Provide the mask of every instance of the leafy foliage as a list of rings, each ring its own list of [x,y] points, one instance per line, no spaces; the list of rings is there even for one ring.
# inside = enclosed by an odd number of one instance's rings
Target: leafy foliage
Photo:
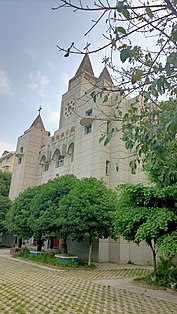
[[[9,209],[11,205],[11,202],[9,198],[4,196],[0,196],[0,233],[4,231],[5,231],[6,227],[5,229],[4,222],[5,216]]]
[[[177,91],[177,54],[176,50],[177,46],[177,4],[176,0],[171,1],[167,0],[163,1],[133,1],[129,0],[115,1],[106,0],[86,1],[61,0],[61,4],[57,7],[52,9],[56,10],[61,8],[74,9],[74,12],[79,12],[97,14],[97,18],[92,19],[92,25],[85,35],[91,32],[98,31],[97,26],[99,23],[106,22],[107,28],[103,35],[105,41],[103,47],[93,42],[88,45],[92,47],[89,53],[98,53],[103,50],[110,48],[110,54],[103,59],[104,63],[113,70],[115,84],[120,95],[115,105],[115,108],[120,105],[123,99],[132,95],[132,104],[126,113],[115,109],[110,121],[121,121],[122,127],[114,127],[109,134],[105,134],[101,139],[105,145],[111,141],[113,133],[121,130],[123,134],[122,138],[125,143],[125,147],[132,150],[134,156],[130,163],[131,171],[135,174],[138,163],[142,162],[145,164],[150,162],[151,178],[155,182],[159,181],[161,185],[176,183],[176,175],[175,164],[171,166],[171,161],[166,172],[166,166],[167,154],[171,141],[173,146],[174,141],[177,130],[177,105],[176,101]],[[68,56],[72,53],[85,53],[85,51],[73,44],[67,55]],[[160,179],[156,174],[159,169],[159,160],[161,168]],[[57,46],[60,51],[68,52],[68,50],[60,46]],[[116,89],[108,87],[107,92],[110,93]],[[96,94],[92,97],[96,103]],[[141,42],[142,44],[137,43],[137,37]],[[162,99],[166,99],[166,101],[161,103]],[[106,89],[104,86],[104,93]]]
[[[83,239],[88,238],[91,246],[93,239],[106,238],[109,236],[113,235],[113,227],[112,220],[110,215],[110,211],[114,211],[116,203],[116,197],[113,191],[107,189],[103,182],[94,178],[84,178],[77,182],[77,183],[67,196],[62,199],[61,203],[59,220],[62,222],[62,227],[68,230],[69,236],[72,240],[82,241]],[[91,260],[91,251],[90,253],[89,260],[89,265]]]
[[[68,230],[63,231],[60,221],[58,219],[60,208],[60,203],[62,198],[69,193],[72,188],[73,188],[77,181],[76,177],[72,175],[66,175],[61,177],[57,178],[52,181],[48,181],[48,183],[41,185],[40,192],[35,195],[31,201],[30,210],[30,215],[28,221],[28,223],[33,231],[33,235],[37,238],[40,236],[43,240],[52,236],[59,236],[62,238],[66,236]]]
[[[8,197],[10,186],[11,179],[11,175],[10,172],[2,172],[0,169],[0,196],[3,196]]]
[[[177,289],[177,268],[171,260],[167,259],[161,258],[158,264],[158,266],[156,271],[154,274],[155,282],[161,286],[163,286],[174,289]]]
[[[117,234],[123,236],[126,240],[134,242],[138,244],[142,241],[145,241],[150,247],[153,254],[154,264],[154,268],[156,268],[156,254],[158,250],[169,256],[169,252],[172,247],[171,256],[176,254],[176,245],[172,244],[176,235],[177,223],[176,195],[177,186],[167,187],[160,189],[157,187],[147,187],[142,184],[132,185],[134,184],[126,184],[118,187],[118,207],[115,216],[115,229]],[[165,243],[169,245],[165,249]]]
[[[32,230],[28,222],[28,219],[30,215],[30,208],[32,200],[34,196],[34,195],[38,193],[40,189],[40,186],[36,187],[29,188],[23,192],[19,194],[19,196],[13,201],[11,206],[9,210],[6,215],[5,219],[4,224],[7,230],[13,234],[17,235],[20,238],[28,239],[33,235]]]
[[[4,231],[5,229],[3,222],[6,214],[10,207],[11,203],[11,202],[8,197],[10,185],[11,179],[11,174],[8,172],[2,172],[0,169],[0,233]]]

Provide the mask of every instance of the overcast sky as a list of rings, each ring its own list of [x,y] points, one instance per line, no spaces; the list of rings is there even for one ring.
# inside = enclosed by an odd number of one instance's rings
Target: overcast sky
[[[87,41],[100,41],[101,46],[101,38],[96,38],[94,33],[89,35],[86,39],[83,35],[92,24],[91,19],[92,17],[88,14],[75,13],[70,9],[64,9],[52,11],[51,8],[59,5],[61,0],[0,0],[0,156],[4,150],[15,150],[17,138],[29,127],[38,114],[38,110],[40,103],[43,109],[41,113],[46,129],[53,133],[58,127],[60,102],[62,93],[66,92],[68,79],[74,75],[82,59],[82,56],[72,56],[68,58],[64,58],[62,53],[55,47],[58,44],[67,48],[74,40],[82,49]],[[96,77],[103,68],[102,59],[105,53],[101,53],[100,55],[91,57]]]

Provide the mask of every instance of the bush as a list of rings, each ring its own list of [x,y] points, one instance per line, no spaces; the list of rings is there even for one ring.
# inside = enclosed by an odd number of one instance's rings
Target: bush
[[[30,256],[30,251],[27,247],[23,246],[25,247],[22,247],[19,251],[14,254],[14,256],[19,257],[17,256],[21,257],[25,257],[26,258]]]
[[[161,258],[157,266],[156,272],[154,272],[154,279],[157,284],[162,286],[174,289],[177,289],[177,268],[173,263],[171,260],[167,259]]]

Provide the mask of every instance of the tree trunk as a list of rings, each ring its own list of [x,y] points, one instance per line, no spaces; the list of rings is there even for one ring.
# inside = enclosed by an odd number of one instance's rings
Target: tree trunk
[[[152,249],[153,257],[153,263],[154,271],[156,271],[157,265],[156,257],[156,253],[154,249]]]
[[[39,239],[37,239],[37,251],[40,252],[41,252],[43,244],[43,242],[41,238]]]
[[[63,240],[63,243],[61,245],[61,250],[62,254],[67,254],[68,253],[67,246],[67,236],[65,236]]]
[[[89,243],[89,249],[88,262],[88,266],[92,265],[91,264],[91,260],[92,250],[92,245],[93,243],[91,238],[90,236]]]
[[[156,259],[157,257],[155,249],[155,245],[153,245],[152,240],[148,240],[146,241],[147,243],[150,247],[152,251],[153,259],[153,264],[154,272],[155,272],[157,267],[157,263]]]
[[[18,247],[21,248],[22,246],[22,238],[18,238]]]

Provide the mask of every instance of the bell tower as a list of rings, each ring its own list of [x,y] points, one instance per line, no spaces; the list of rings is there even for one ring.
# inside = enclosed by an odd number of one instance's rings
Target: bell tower
[[[40,184],[39,161],[39,152],[41,151],[41,147],[45,144],[49,142],[50,138],[50,134],[46,131],[41,117],[40,112],[42,108],[40,106],[39,113],[29,129],[25,131],[23,135],[19,137],[17,142],[15,163],[14,167],[9,196],[11,200],[17,197],[19,193],[31,186]]]

